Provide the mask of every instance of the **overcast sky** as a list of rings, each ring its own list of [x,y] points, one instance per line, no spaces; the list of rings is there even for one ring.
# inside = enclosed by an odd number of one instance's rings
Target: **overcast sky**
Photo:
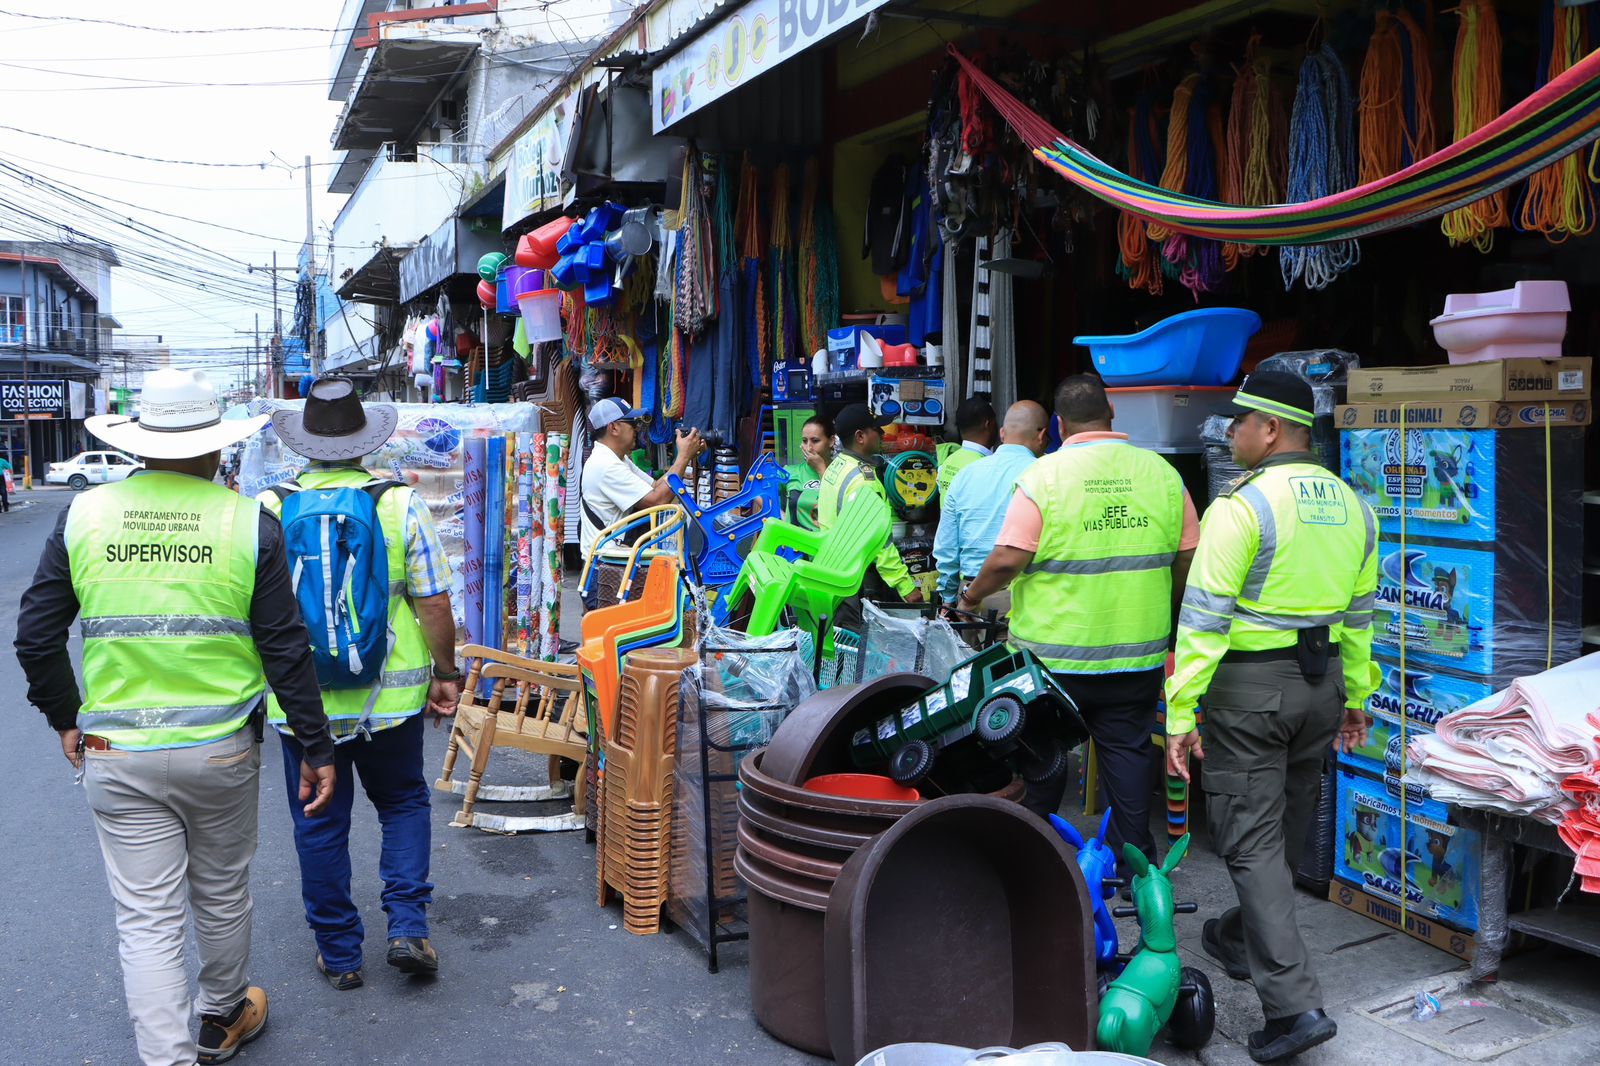
[[[154,235],[133,235],[85,210],[73,210],[17,174],[0,170],[0,197],[125,249],[135,245],[181,266],[165,281],[125,269],[115,272],[110,307],[130,336],[161,334],[173,348],[240,349],[212,356],[242,367],[257,312],[265,335],[271,322],[270,274],[247,275],[242,263],[293,265],[306,233],[303,158],[310,154],[319,243],[345,198],[325,192],[335,157],[329,138],[342,103],[327,100],[333,31],[343,5],[337,0],[277,0],[263,6],[176,0],[132,5],[124,0],[0,0],[0,127],[0,139],[0,162],[79,193],[201,252],[173,248]],[[6,237],[38,236],[39,224],[0,204],[0,229]],[[280,274],[280,301],[286,329],[293,304],[293,276]],[[222,167],[136,159],[103,150],[168,160],[268,166]],[[564,0],[558,6],[573,15],[600,5],[591,0]],[[82,21],[95,19],[192,32],[162,32]],[[201,290],[196,268],[223,292]],[[95,147],[78,147],[32,135],[46,134]]]

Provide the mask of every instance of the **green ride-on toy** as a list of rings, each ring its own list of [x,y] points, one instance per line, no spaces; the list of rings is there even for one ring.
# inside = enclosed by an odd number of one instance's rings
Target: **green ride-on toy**
[[[913,786],[930,776],[936,763],[955,753],[970,767],[974,748],[981,754],[980,762],[1005,764],[1032,783],[1054,780],[1068,771],[1068,752],[1089,736],[1073,700],[1031,652],[997,646],[978,653],[955,667],[946,683],[928,690],[917,701],[857,732],[851,738],[851,756],[858,769],[879,771],[886,763],[889,776],[900,785]]]

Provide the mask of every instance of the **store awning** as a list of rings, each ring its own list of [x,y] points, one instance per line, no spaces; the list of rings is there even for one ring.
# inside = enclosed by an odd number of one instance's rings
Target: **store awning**
[[[377,249],[371,258],[340,281],[335,293],[343,300],[368,303],[396,303],[399,298],[399,266],[412,246],[397,247],[385,245]]]
[[[474,230],[471,224],[460,218],[451,218],[417,245],[399,264],[398,284],[399,302],[408,303],[432,288],[458,274],[476,274],[478,261],[484,254],[501,250],[497,233],[484,233]]]
[[[468,198],[456,212],[459,217],[469,219],[485,218],[498,220],[502,214],[506,185],[505,175],[503,173],[494,177],[480,190]]]
[[[461,33],[456,36],[381,40],[371,48],[371,56],[334,128],[333,145],[336,149],[371,148],[408,137],[426,117],[428,108],[444,89],[466,68],[480,45],[476,34]]]
[[[652,127],[655,133],[666,131],[703,108],[847,28],[884,6],[889,0],[748,0],[703,30],[674,43],[651,60]]]

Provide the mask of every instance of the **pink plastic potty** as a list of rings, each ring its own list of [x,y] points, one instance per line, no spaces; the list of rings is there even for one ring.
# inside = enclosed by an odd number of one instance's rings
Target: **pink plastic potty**
[[[1451,294],[1446,297],[1444,313],[1431,321],[1437,342],[1446,350],[1451,364],[1518,358],[1559,359],[1571,305],[1565,281],[1526,281],[1516,283],[1512,289],[1476,294]]]

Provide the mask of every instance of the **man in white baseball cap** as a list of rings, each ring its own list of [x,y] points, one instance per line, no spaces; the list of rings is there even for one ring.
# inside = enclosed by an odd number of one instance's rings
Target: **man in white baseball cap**
[[[672,502],[673,495],[664,475],[653,479],[628,459],[638,444],[638,422],[645,414],[613,396],[597,401],[589,410],[588,423],[594,432],[595,448],[583,467],[580,482],[580,548],[586,560],[601,532],[625,515]],[[704,444],[697,429],[677,432],[675,458],[669,472],[682,477]]]
[[[267,417],[223,421],[214,388],[202,370],[163,369],[147,375],[138,416],[94,416],[85,427],[108,444],[144,458],[146,470],[76,496],[46,543],[33,583],[23,596],[15,644],[33,702],[61,737],[63,754],[83,775],[116,910],[125,993],[141,1060],[148,1066],[189,1066],[225,1062],[264,1030],[267,994],[247,981],[251,931],[249,868],[257,843],[258,783],[265,689],[270,682],[304,750],[297,791],[308,813],[324,809],[334,792],[334,754],[306,631],[292,591],[281,527],[259,504],[214,482],[222,448],[259,430]],[[199,957],[199,1002],[191,1002],[184,959],[185,915],[192,916]],[[82,619],[84,691],[81,697],[66,644],[73,617]],[[191,1012],[201,1014],[198,1040],[191,1032]]]

